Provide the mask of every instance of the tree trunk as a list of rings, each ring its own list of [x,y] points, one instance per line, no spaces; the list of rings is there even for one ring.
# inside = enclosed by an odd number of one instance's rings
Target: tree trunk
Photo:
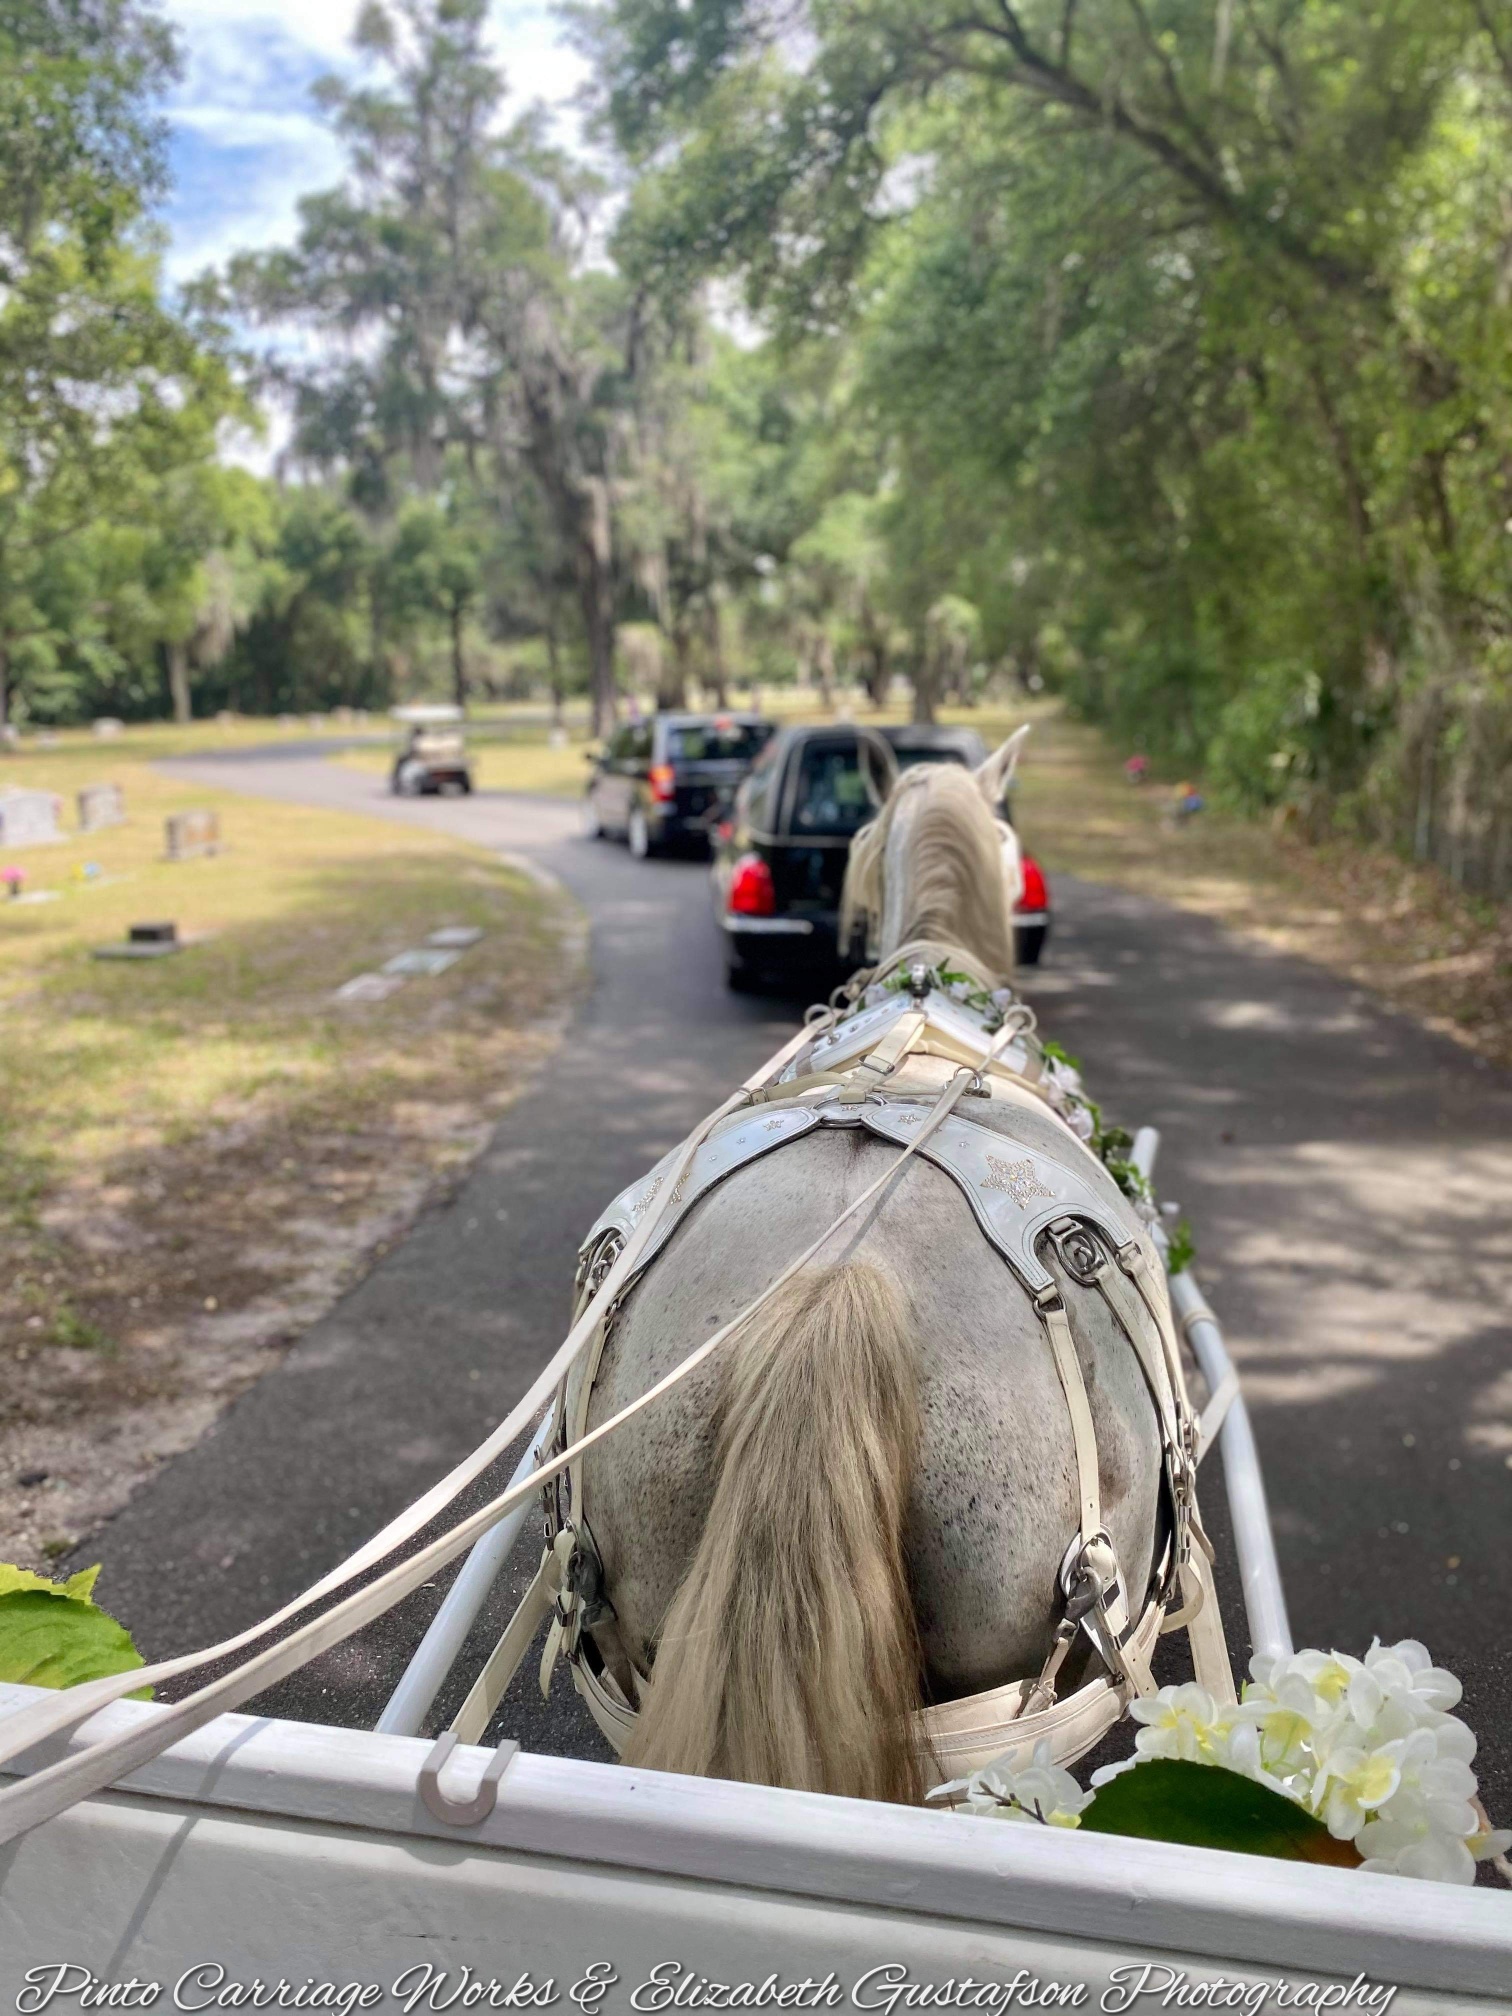
[[[612,561],[607,485],[600,479],[591,479],[581,502],[575,564],[581,608],[590,661],[590,695],[594,736],[601,737],[612,731],[616,713],[615,654]]]
[[[728,672],[724,654],[722,617],[718,602],[711,595],[706,604],[705,624],[708,659],[708,673],[715,692],[716,705],[722,711],[729,707]]]
[[[936,691],[938,676],[938,666],[932,654],[927,649],[920,654],[913,675],[912,721],[916,724],[931,724],[935,723]]]
[[[833,647],[828,635],[820,632],[814,655],[814,664],[823,705],[828,709],[834,708],[834,677],[835,671]]]
[[[165,646],[168,676],[174,720],[179,724],[188,724],[192,718],[187,647],[183,642],[170,642]]]
[[[465,711],[468,697],[468,682],[463,643],[463,604],[459,599],[452,602],[449,615],[454,702],[457,707]]]
[[[891,677],[891,671],[886,644],[882,639],[874,639],[867,645],[867,652],[870,662],[866,682],[869,699],[874,709],[881,709],[886,705]]]
[[[8,645],[0,641],[0,738],[10,724],[10,653]]]
[[[659,711],[678,711],[687,709],[689,665],[691,642],[686,623],[682,621],[670,633],[671,656],[663,655],[658,679],[657,704]]]
[[[563,726],[564,695],[560,661],[559,642],[554,610],[546,626],[546,641],[548,661],[548,678],[552,712],[551,725],[554,730],[560,730]]]

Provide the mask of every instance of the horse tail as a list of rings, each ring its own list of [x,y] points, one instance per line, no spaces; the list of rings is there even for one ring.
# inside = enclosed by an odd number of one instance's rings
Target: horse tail
[[[903,1554],[904,1527],[920,1437],[915,1351],[904,1298],[891,1276],[862,1261],[797,1275],[755,1314],[733,1342],[717,1432],[718,1481],[698,1549],[662,1626],[649,1693],[624,1761],[655,1769],[904,1802],[922,1798],[923,1782],[908,1719],[920,1703],[921,1652]]]

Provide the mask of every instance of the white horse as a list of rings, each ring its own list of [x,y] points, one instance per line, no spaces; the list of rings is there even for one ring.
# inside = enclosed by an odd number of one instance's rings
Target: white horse
[[[1035,1309],[948,1175],[919,1157],[833,1240],[833,1250],[771,1297],[732,1340],[662,1401],[587,1453],[576,1517],[592,1533],[608,1602],[593,1633],[605,1666],[640,1712],[625,1761],[655,1768],[890,1799],[917,1799],[927,1781],[911,1711],[1040,1673],[1061,1614],[1056,1575],[1077,1518],[1077,1474],[1067,1405]],[[757,1296],[884,1169],[897,1150],[859,1129],[817,1129],[738,1170],[697,1200],[614,1316],[589,1403],[591,1426],[633,1400]],[[868,918],[881,957],[920,938],[955,947],[996,983],[1009,979],[1018,855],[994,814],[1016,755],[1017,737],[974,774],[951,764],[905,772],[877,820],[854,843],[845,916]],[[1096,1431],[1103,1520],[1136,1597],[1149,1580],[1159,1540],[1162,1457],[1157,1415],[1134,1355],[1098,1292],[1067,1282],[1064,1296]],[[1063,1156],[1066,1134],[1055,1114],[979,1098],[970,1117]]]

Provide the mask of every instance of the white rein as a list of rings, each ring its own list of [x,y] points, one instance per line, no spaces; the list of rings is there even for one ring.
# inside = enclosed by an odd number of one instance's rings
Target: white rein
[[[373,1581],[140,1726],[91,1744],[0,1791],[0,1843],[14,1838],[129,1774],[221,1713],[231,1710],[362,1628],[431,1578],[518,1504],[686,1377],[746,1322],[899,1174],[1023,1025],[1011,1012],[978,1066],[962,1066],[944,1086],[915,1136],[884,1172],[754,1299],[651,1388],[576,1442],[544,1461],[530,1474]],[[627,1283],[702,1142],[720,1120],[754,1099],[819,1032],[819,1025],[810,1022],[687,1137],[674,1179],[665,1183],[553,1356],[509,1414],[474,1451],[351,1556],[274,1615],[207,1649],[61,1691],[0,1722],[0,1769],[28,1750],[76,1728],[95,1712],[123,1697],[223,1661],[362,1576],[423,1530],[499,1457],[534,1421]]]

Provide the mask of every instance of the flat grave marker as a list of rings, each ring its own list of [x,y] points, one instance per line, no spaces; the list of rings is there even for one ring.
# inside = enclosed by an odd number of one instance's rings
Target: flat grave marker
[[[370,972],[356,975],[336,990],[333,999],[341,1004],[358,1004],[385,1000],[405,984],[405,976]]]
[[[381,970],[384,975],[435,977],[445,972],[462,956],[460,951],[423,947],[402,952],[386,962]]]

